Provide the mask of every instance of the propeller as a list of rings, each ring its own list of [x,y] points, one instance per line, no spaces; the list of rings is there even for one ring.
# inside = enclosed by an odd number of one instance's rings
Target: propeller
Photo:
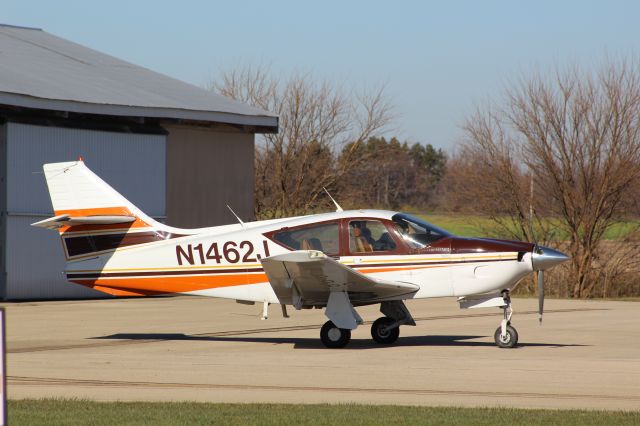
[[[542,324],[544,309],[544,300],[545,296],[544,287],[544,269],[537,269],[537,282],[538,304],[538,313],[539,325],[543,325]],[[534,253],[536,253],[543,256],[544,252],[540,246],[539,247],[536,241],[534,249]]]
[[[530,234],[534,241],[535,246],[533,251],[534,253],[543,254],[544,252],[538,245],[536,235],[533,226],[533,218],[534,212],[533,208],[534,186],[534,174],[531,172],[530,179],[530,192],[529,215],[529,226]],[[538,293],[538,305],[539,323],[541,326],[544,310],[544,269],[537,269]]]
[[[535,245],[532,256],[532,264],[534,271],[536,271],[538,275],[538,289],[539,321],[541,324],[543,313],[545,292],[544,294],[544,271],[568,260],[568,256],[561,252],[547,247]]]
[[[544,309],[544,299],[545,295],[544,290],[544,270],[540,269],[537,272],[537,279],[538,305],[539,323],[541,326],[543,317]],[[533,208],[531,202],[530,207],[530,215],[529,219],[530,233],[533,238],[535,246],[533,252],[535,253],[542,254],[543,250],[538,246],[536,235],[534,231],[533,224]],[[531,197],[533,197],[533,175],[531,178]]]
[[[544,270],[539,270],[537,274],[538,286],[538,304],[539,324],[541,325],[543,317],[545,292],[544,289]]]
[[[569,259],[564,253],[539,245],[538,244],[533,225],[534,210],[533,206],[534,192],[534,175],[532,170],[530,177],[530,191],[529,214],[529,225],[530,237],[533,239],[534,245],[532,256],[532,264],[534,271],[537,271],[538,303],[539,324],[541,325],[544,311],[544,300],[545,296],[544,285],[544,270],[548,269]]]

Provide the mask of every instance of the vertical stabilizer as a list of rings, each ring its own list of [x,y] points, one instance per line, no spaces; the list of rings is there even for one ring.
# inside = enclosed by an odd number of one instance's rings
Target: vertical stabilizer
[[[32,225],[58,230],[62,238],[66,259],[71,260],[115,250],[120,247],[153,242],[171,238],[175,230],[157,222],[145,214],[89,169],[80,158],[80,161],[45,164],[43,167],[55,216]]]

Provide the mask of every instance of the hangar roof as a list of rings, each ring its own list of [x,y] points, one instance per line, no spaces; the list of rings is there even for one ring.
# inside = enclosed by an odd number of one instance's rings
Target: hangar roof
[[[40,29],[0,25],[0,104],[20,107],[79,113],[137,117],[178,119],[262,127],[269,131],[277,131],[278,117],[274,114],[222,96],[201,88],[99,52],[48,33]]]

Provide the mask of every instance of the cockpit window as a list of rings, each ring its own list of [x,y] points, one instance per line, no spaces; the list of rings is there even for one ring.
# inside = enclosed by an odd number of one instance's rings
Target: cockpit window
[[[325,223],[327,224],[311,225],[291,230],[283,230],[273,234],[273,239],[285,246],[293,250],[318,250],[330,255],[337,255],[339,252],[339,228],[337,223]]]
[[[425,221],[416,217],[402,213],[398,213],[391,218],[395,226],[398,231],[407,244],[412,248],[417,249],[423,248],[445,237],[452,236],[452,234]]]
[[[351,253],[376,252],[395,250],[396,244],[390,235],[387,229],[383,223],[377,220],[354,220],[349,223],[349,248]]]

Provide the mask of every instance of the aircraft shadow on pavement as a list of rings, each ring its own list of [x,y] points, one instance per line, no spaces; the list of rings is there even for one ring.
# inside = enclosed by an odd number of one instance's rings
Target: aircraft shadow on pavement
[[[271,344],[293,344],[295,349],[316,349],[325,348],[319,338],[271,337],[248,337],[193,335],[187,335],[180,333],[120,333],[107,336],[94,337],[90,339],[120,340],[143,341],[192,341],[260,343]],[[496,347],[492,341],[477,341],[473,339],[485,338],[489,336],[449,335],[436,335],[434,336],[418,336],[400,337],[395,344],[386,346],[378,344],[370,339],[352,339],[346,349],[377,349],[401,346],[457,346]],[[517,348],[536,347],[547,347],[554,348],[565,347],[588,346],[579,344],[533,343],[524,342],[518,344]]]

